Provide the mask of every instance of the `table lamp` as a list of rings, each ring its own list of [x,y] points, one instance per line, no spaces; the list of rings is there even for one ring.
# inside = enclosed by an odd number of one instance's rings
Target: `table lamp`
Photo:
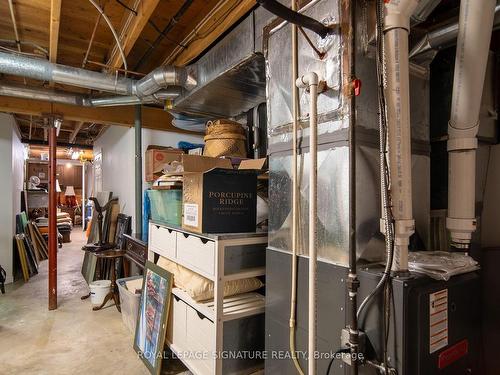
[[[67,206],[72,207],[76,206],[76,200],[75,191],[73,186],[67,186],[65,191],[66,203]]]

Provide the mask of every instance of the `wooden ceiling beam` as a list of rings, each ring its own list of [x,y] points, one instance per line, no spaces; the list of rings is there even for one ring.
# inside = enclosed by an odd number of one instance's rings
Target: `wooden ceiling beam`
[[[256,5],[256,0],[228,0],[215,11],[208,14],[179,45],[182,46],[187,46],[187,48],[177,47],[163,59],[163,64],[181,66],[186,65],[202,53],[226,31],[235,24]],[[199,38],[200,33],[203,37]]]
[[[57,61],[58,44],[59,36],[60,24],[61,6],[62,0],[51,0],[50,23],[50,29],[49,52],[49,59],[52,63],[56,63]]]
[[[69,136],[69,143],[74,143],[75,140],[77,135],[84,124],[84,122],[82,121],[78,122],[77,122],[74,129],[72,130],[70,135]]]
[[[43,116],[51,113],[61,115],[64,119],[73,121],[86,122],[108,125],[116,125],[130,127],[134,126],[134,120],[135,112],[133,106],[106,107],[84,107],[68,105],[43,101],[0,96],[0,112],[14,113],[37,116]],[[143,106],[142,114],[143,128],[175,132],[178,133],[199,134],[177,128],[172,125],[172,116],[167,112],[161,109],[157,108]]]
[[[149,20],[160,1],[161,0],[138,0],[139,4],[137,8],[137,15],[129,11],[124,23],[120,34],[120,36],[125,56],[128,56]],[[122,68],[123,63],[116,44],[114,44],[110,57],[107,64],[108,65],[113,68]]]

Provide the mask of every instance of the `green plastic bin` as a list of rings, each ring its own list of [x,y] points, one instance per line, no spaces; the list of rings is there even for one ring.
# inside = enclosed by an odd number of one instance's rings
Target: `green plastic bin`
[[[150,200],[151,218],[152,220],[176,226],[181,226],[182,210],[182,190],[176,189],[177,190],[148,190],[148,195]]]

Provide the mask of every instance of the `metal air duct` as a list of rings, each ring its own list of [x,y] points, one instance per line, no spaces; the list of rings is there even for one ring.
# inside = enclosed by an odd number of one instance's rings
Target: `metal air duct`
[[[167,89],[161,90],[152,95],[147,96],[140,98],[136,96],[117,96],[97,98],[93,98],[83,95],[26,86],[22,86],[7,84],[2,84],[0,87],[0,96],[4,96],[47,101],[57,103],[79,106],[92,107],[119,106],[124,105],[149,104],[161,103],[164,100],[173,99],[180,95],[181,90],[175,86]]]
[[[135,104],[150,100],[153,95],[163,89],[174,87],[181,87],[187,90],[193,89],[196,85],[196,81],[185,68],[166,66],[158,67],[140,80],[136,81],[129,78],[117,77],[111,75],[53,63],[45,60],[21,56],[0,52],[0,73],[9,74],[43,81],[47,81],[95,90],[136,97],[138,100],[131,99]],[[117,97],[115,101],[117,105],[125,101],[121,98]],[[113,103],[113,98],[108,98],[108,103]]]
[[[428,17],[434,10],[439,4],[442,0],[422,0],[418,3],[417,7],[411,16],[411,25],[414,26],[425,21]]]
[[[429,63],[435,56],[439,50],[450,46],[456,44],[459,30],[459,24],[457,19],[456,21],[429,32],[421,39],[415,45],[412,49],[409,55],[411,60],[424,60]],[[497,5],[494,10],[495,13],[493,25],[493,30],[500,28],[500,5]]]

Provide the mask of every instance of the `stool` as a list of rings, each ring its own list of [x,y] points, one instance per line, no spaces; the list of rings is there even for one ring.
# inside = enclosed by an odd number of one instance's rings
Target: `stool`
[[[116,307],[120,313],[121,311],[119,296],[116,281],[116,260],[124,256],[126,252],[123,250],[108,250],[94,253],[98,258],[103,259],[112,259],[111,280],[111,284],[109,293],[105,297],[103,303],[99,306],[92,307],[95,312],[96,311],[102,309],[107,302],[113,298]]]

